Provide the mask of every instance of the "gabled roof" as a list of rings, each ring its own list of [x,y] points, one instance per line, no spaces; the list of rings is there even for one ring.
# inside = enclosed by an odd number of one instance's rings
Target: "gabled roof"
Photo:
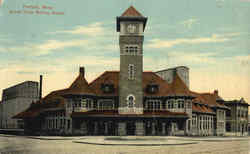
[[[132,6],[131,6],[120,16],[125,17],[143,17],[143,15],[139,12]]]
[[[229,108],[227,107],[223,104],[218,103],[217,101],[222,99],[218,94],[212,93],[199,93],[191,91],[191,92],[196,98],[192,101],[198,103],[210,105],[208,106],[212,107],[216,107],[225,108]]]
[[[54,91],[50,93],[45,97],[35,103],[32,103],[28,109],[14,116],[13,118],[29,118],[37,116],[41,113],[49,109],[62,109],[64,108],[65,100],[64,96],[69,95],[94,95],[94,93],[90,88],[84,76],[84,68],[80,68],[80,74],[70,86],[69,88],[60,90]]]
[[[211,108],[204,105],[198,104],[193,103],[192,106],[192,112],[194,112],[206,114],[215,114],[215,112],[213,112],[213,110]]]
[[[173,81],[170,85],[170,95],[181,96],[193,96],[193,95],[190,91],[189,89],[179,76],[177,73],[175,73]]]
[[[119,72],[117,71],[106,71],[90,83],[89,86],[96,95],[101,96],[99,95],[104,96],[118,96],[119,92],[118,93],[119,89]],[[110,93],[104,93],[101,89],[101,84],[103,84],[104,83],[110,83],[114,85],[114,92]]]
[[[88,83],[85,78],[83,73],[80,73],[78,77],[75,80],[70,86],[67,90],[64,95],[94,95],[94,93],[91,88],[90,88]]]
[[[167,96],[169,92],[170,88],[169,84],[155,73],[151,72],[143,72],[143,84],[144,96]],[[154,84],[158,85],[158,92],[154,93],[148,93],[147,94],[146,89],[149,84]]]
[[[62,97],[62,95],[68,90],[66,89],[62,89],[64,90],[59,90],[52,92],[42,99],[36,102],[33,102],[29,107],[29,108],[24,111],[17,114],[18,115],[16,115],[12,117],[16,119],[27,118],[32,118],[40,115],[40,114],[48,109],[52,109],[50,108],[57,109],[62,109],[64,108],[65,98]]]

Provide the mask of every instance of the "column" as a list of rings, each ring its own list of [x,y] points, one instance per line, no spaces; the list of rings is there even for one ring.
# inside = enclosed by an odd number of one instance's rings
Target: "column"
[[[207,135],[209,135],[209,129],[210,131],[209,126],[209,116],[207,116]]]
[[[203,115],[201,115],[201,135],[203,135],[203,127],[204,129],[203,125],[204,125],[203,119]]]
[[[210,136],[211,132],[211,125],[210,127],[211,122],[211,118],[212,117],[208,116],[208,132]]]
[[[155,122],[152,122],[152,135],[155,135],[156,131],[155,130]]]
[[[87,122],[82,122],[81,127],[81,131],[83,135],[88,135],[89,134],[87,126]]]
[[[195,135],[198,135],[200,131],[200,116],[197,115],[197,134]]]
[[[124,122],[119,122],[118,125],[118,135],[121,136],[125,136],[126,134],[126,123]]]
[[[136,128],[135,132],[136,136],[143,136],[145,133],[144,125],[143,121],[139,121],[135,123],[136,127]]]
[[[94,135],[98,135],[98,122],[94,122]]]
[[[106,122],[104,122],[105,127],[104,131],[105,129],[104,134],[107,135],[108,135],[108,123]]]
[[[188,130],[189,132],[188,126],[190,121],[188,120],[187,119],[184,123],[185,127],[184,130],[184,134],[187,135],[188,135]]]
[[[162,124],[162,135],[166,135],[166,123],[164,121]]]

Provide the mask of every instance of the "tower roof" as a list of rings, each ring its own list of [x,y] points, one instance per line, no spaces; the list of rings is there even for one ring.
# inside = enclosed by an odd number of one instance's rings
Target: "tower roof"
[[[125,17],[143,17],[141,13],[136,10],[133,6],[131,6],[120,16]]]
[[[121,16],[117,17],[117,32],[120,32],[120,23],[121,21],[138,22],[142,22],[143,24],[143,32],[144,30],[146,25],[147,19],[146,17],[145,17],[132,6],[130,6]]]

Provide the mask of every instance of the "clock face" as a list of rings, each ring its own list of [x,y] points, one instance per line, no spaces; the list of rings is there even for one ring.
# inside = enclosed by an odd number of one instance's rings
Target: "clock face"
[[[136,26],[132,24],[129,24],[127,28],[127,31],[130,33],[135,33],[136,29]]]

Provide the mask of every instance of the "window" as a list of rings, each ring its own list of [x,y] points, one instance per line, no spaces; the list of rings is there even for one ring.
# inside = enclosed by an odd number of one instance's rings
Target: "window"
[[[87,104],[86,100],[87,99],[81,99],[81,107],[86,108],[86,102]]]
[[[161,101],[159,100],[147,100],[146,103],[148,104],[148,108],[146,109],[151,110],[160,110],[161,108]]]
[[[86,108],[90,108],[91,109],[93,107],[92,102],[92,100],[90,99],[85,100],[87,101],[86,106]]]
[[[146,91],[147,93],[151,93],[152,94],[157,93],[159,89],[159,86],[156,84],[149,84],[148,86],[147,84]]]
[[[136,45],[127,45],[126,47],[125,45],[125,50],[126,54],[132,55],[136,55],[138,52],[138,46]]]
[[[174,107],[175,109],[178,108],[178,102],[176,100],[174,103]]]
[[[109,83],[110,84],[104,83],[102,84],[101,85],[101,90],[105,93],[113,93],[114,91],[114,85]]]
[[[135,78],[135,68],[134,64],[129,64],[128,69],[128,79],[130,80],[134,80]]]
[[[179,109],[184,108],[184,100],[180,99],[182,100],[178,100],[178,108],[181,108]]]
[[[129,108],[133,108],[135,103],[135,97],[133,95],[129,95],[127,98],[127,104]]]
[[[168,109],[172,109],[173,107],[173,100],[168,100],[167,103],[167,107]]]
[[[110,110],[114,109],[114,101],[110,99],[106,99],[108,100],[100,100],[98,103],[98,110]]]

